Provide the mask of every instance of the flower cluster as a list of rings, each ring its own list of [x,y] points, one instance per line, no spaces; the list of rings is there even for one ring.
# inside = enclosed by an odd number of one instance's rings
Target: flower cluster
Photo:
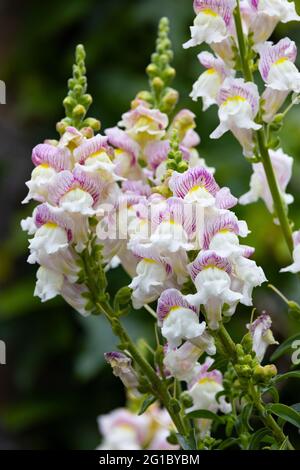
[[[241,242],[249,233],[247,223],[236,216],[233,210],[238,201],[228,187],[220,187],[214,176],[214,169],[208,167],[197,151],[200,138],[196,131],[195,115],[187,108],[173,113],[179,94],[168,86],[176,71],[170,66],[172,54],[168,37],[168,23],[164,18],[160,24],[156,51],[147,70],[150,80],[150,91],[139,92],[116,126],[99,133],[99,121],[84,117],[92,98],[86,94],[85,68],[81,48],[78,53],[68,96],[64,101],[66,116],[57,126],[61,137],[57,140],[47,140],[33,149],[32,160],[35,167],[27,184],[29,191],[24,202],[37,201],[32,216],[22,221],[22,228],[30,234],[28,262],[39,264],[35,294],[45,301],[60,295],[81,314],[103,313],[120,341],[120,352],[107,352],[104,358],[128,391],[129,409],[120,408],[98,419],[103,440],[99,450],[174,449],[184,439],[203,439],[204,447],[217,444],[210,434],[215,414],[219,412],[226,414],[219,420],[231,429],[236,400],[258,400],[256,387],[267,383],[276,373],[276,366],[261,366],[268,345],[277,344],[271,331],[272,319],[265,313],[249,323],[241,344],[235,345],[224,327],[240,305],[253,306],[253,289],[267,281],[263,270],[252,258],[255,249]],[[242,205],[262,198],[271,212],[277,211],[262,157],[257,152],[261,131],[274,124],[274,117],[288,94],[300,92],[300,75],[295,66],[296,48],[292,41],[285,39],[274,45],[266,40],[278,22],[298,19],[292,4],[284,0],[243,2],[240,11],[235,0],[194,0],[194,6],[197,16],[191,29],[192,37],[185,48],[207,42],[215,53],[202,52],[198,58],[206,70],[195,84],[191,95],[193,99],[203,98],[204,110],[213,104],[218,104],[220,124],[210,137],[217,138],[229,130],[239,140],[247,157],[255,157],[249,192],[240,198]],[[134,309],[146,308],[157,320],[156,352],[149,346],[144,356],[121,325],[120,317],[129,310],[130,301]],[[241,14],[249,45],[254,45],[253,66],[257,65],[266,86],[262,99],[254,82],[235,76],[238,69],[236,48],[240,32],[233,18]],[[267,148],[268,157],[277,179],[279,199],[288,204],[294,199],[285,192],[292,173],[292,159],[279,148]],[[106,290],[105,272],[120,265],[131,278],[129,286],[119,290],[112,303]],[[294,262],[282,271],[300,271],[300,234],[294,232]],[[217,360],[224,353],[229,364],[223,375],[217,367]],[[194,419],[192,436],[186,429],[189,419]],[[268,26],[261,31],[262,21]],[[165,408],[155,403],[158,398]],[[153,354],[148,363],[147,353]]]
[[[144,449],[153,450],[173,450],[178,449],[178,446],[170,444],[167,439],[173,427],[172,422],[166,410],[160,408],[155,404],[150,406],[143,415],[139,415],[125,408],[119,408],[105,415],[99,416],[98,421],[99,429],[102,436],[102,444],[96,449],[101,450],[140,450]]]
[[[269,39],[275,28],[281,22],[300,21],[300,17],[296,11],[294,3],[287,0],[194,0],[194,9],[196,16],[191,31],[191,39],[184,44],[184,48],[192,47],[205,43],[209,45],[213,53],[203,51],[198,56],[200,63],[206,69],[195,83],[191,95],[194,100],[202,97],[204,110],[215,103],[218,107],[219,126],[211,133],[211,138],[218,139],[229,130],[241,145],[245,156],[252,162],[253,172],[250,183],[250,190],[240,198],[240,204],[247,204],[262,198],[277,222],[278,208],[274,202],[274,197],[278,204],[288,205],[293,201],[293,197],[285,192],[292,175],[293,159],[280,148],[280,141],[277,134],[286,113],[294,104],[298,104],[300,91],[300,73],[295,64],[297,53],[296,43],[287,37],[274,44]],[[266,88],[260,96],[258,85],[254,81],[257,71]],[[280,113],[282,106],[292,92],[291,102],[284,111]],[[291,233],[286,239],[291,252]],[[279,220],[281,225],[288,224],[288,220]],[[293,263],[291,270],[295,271],[297,263]],[[291,229],[287,228],[286,233]]]

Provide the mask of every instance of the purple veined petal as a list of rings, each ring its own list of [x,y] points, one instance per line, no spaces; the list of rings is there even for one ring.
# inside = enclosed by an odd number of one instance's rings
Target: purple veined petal
[[[112,151],[108,143],[108,137],[103,136],[98,134],[91,138],[87,139],[80,145],[74,149],[74,154],[75,160],[81,164],[83,164],[86,159],[94,154],[99,152],[102,150],[111,155]]]
[[[48,165],[53,168],[57,171],[68,170],[71,168],[71,154],[69,149],[65,147],[61,148],[50,144],[45,143],[43,144],[39,144],[33,148],[32,155],[32,161],[36,167],[43,164]]]
[[[145,196],[137,194],[122,194],[118,199],[115,204],[115,207],[119,209],[123,209],[127,208],[128,209],[137,205],[144,205],[146,208],[148,204],[147,199]]]
[[[168,275],[171,275],[173,271],[172,267],[170,263],[166,257],[162,257],[156,249],[151,246],[143,245],[144,244],[135,243],[131,248],[131,250],[136,257],[140,258],[140,260],[144,259],[150,262],[158,263],[163,265]]]
[[[268,314],[264,313],[258,317],[255,321],[250,324],[247,325],[247,327],[251,334],[254,334],[256,328],[260,325],[264,326],[263,327],[263,331],[265,332],[270,329],[272,325],[272,321],[270,316]]]
[[[49,201],[55,205],[58,205],[61,198],[64,194],[71,190],[75,182],[75,180],[72,172],[66,170],[61,172],[56,175],[55,180],[49,187],[48,193]]]
[[[54,181],[49,188],[49,201],[54,204],[58,206],[60,200],[66,193],[72,189],[79,188],[87,192],[91,195],[93,199],[95,204],[99,201],[101,195],[104,188],[104,185],[99,178],[89,174],[79,168],[75,168],[73,172],[67,171],[63,171],[57,174]]]
[[[167,157],[170,150],[170,145],[169,140],[159,140],[161,141],[157,141],[149,142],[146,146],[144,152],[144,154],[151,169],[155,170],[162,162],[166,160]]]
[[[219,215],[216,220],[210,221],[207,225],[205,229],[204,235],[203,248],[207,250],[213,237],[220,232],[226,231],[231,232],[237,235],[239,234],[238,218],[231,212]]]
[[[51,206],[46,203],[38,205],[34,213],[34,222],[38,228],[48,223],[53,223],[64,229],[67,233],[69,243],[72,240],[73,236],[74,225],[71,219],[65,213],[61,213],[57,208]]]
[[[254,252],[255,252],[255,248],[249,246],[245,246],[244,253],[243,251],[243,256],[246,258],[251,258],[249,257],[253,256]]]
[[[267,81],[271,66],[276,63],[286,60],[288,60],[294,63],[296,59],[297,53],[297,48],[295,42],[286,37],[280,40],[277,44],[273,45],[271,42],[267,42],[259,48],[260,57],[259,64],[259,70],[262,77],[264,81]]]
[[[195,378],[189,384],[189,389],[193,387],[196,383],[201,381],[205,379],[208,379],[213,381],[216,382],[221,385],[223,380],[223,376],[221,372],[217,369],[209,370],[214,362],[215,361],[211,358],[206,358],[205,362],[202,364],[200,369]]]
[[[202,167],[196,167],[186,171],[186,172],[182,174],[175,172],[173,174],[169,181],[169,186],[175,195],[183,199],[191,190],[198,187],[202,187],[211,194],[215,196],[219,190],[219,187],[216,182],[212,174],[206,169]]]
[[[244,79],[238,78],[230,78],[226,78],[219,92],[218,99],[219,106],[220,105],[224,104],[227,100],[240,98],[245,100],[251,105],[253,116],[255,117],[258,111],[259,107],[259,95],[257,85],[251,82],[245,82]]]
[[[196,228],[196,208],[194,204],[186,203],[181,199],[174,197],[170,197],[166,202],[166,207],[160,211],[154,214],[153,221],[154,226],[158,226],[161,222],[169,222],[169,223],[182,226],[185,231],[190,238],[194,235]]]
[[[168,125],[168,116],[156,109],[151,109],[146,106],[144,102],[137,105],[137,106],[126,113],[124,113],[122,117],[122,121],[120,122],[120,126],[125,127],[125,129],[129,129],[134,126],[139,119],[143,117],[148,117],[151,121],[155,121],[157,124],[159,129],[161,130],[165,129]]]
[[[170,312],[172,308],[180,307],[189,309],[197,313],[197,309],[189,303],[177,289],[168,289],[163,292],[158,300],[157,309],[157,315],[159,322],[163,322],[163,321]]]
[[[221,58],[217,57],[216,58],[213,54],[206,51],[203,51],[197,56],[201,64],[207,69],[212,69],[216,71],[217,73],[221,75],[223,80],[227,77],[229,77],[232,73],[232,71],[227,67],[225,63]]]
[[[132,139],[122,130],[117,127],[113,127],[115,128],[110,128],[105,130],[105,134],[107,135],[109,144],[117,149],[121,149],[128,153],[132,158],[132,165],[134,165],[138,158],[140,150],[139,145]]]
[[[84,171],[80,167],[76,167],[73,172],[74,179],[81,189],[87,192],[91,195],[94,200],[94,204],[98,203],[105,186],[105,183],[96,175],[92,175]]]
[[[147,184],[141,181],[129,180],[127,180],[122,183],[122,189],[125,193],[129,193],[133,195],[139,195],[143,196],[148,197],[151,195],[151,187]]]
[[[238,199],[232,195],[229,188],[225,187],[224,187],[220,189],[216,195],[216,207],[219,209],[230,209],[236,205],[238,201]]]
[[[231,23],[233,15],[233,11],[236,5],[236,0],[194,0],[194,10],[196,14],[197,14],[204,10],[210,10],[216,13],[222,17],[224,21],[227,26]]]
[[[192,280],[194,281],[199,273],[205,269],[210,268],[217,268],[224,271],[228,274],[232,272],[231,264],[228,259],[220,256],[214,251],[208,250],[200,253],[197,257],[192,263],[188,265],[188,269],[190,273]]]

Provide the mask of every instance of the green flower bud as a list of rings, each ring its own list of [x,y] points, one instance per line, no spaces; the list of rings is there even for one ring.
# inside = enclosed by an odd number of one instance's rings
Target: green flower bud
[[[75,106],[72,113],[75,118],[81,118],[85,116],[86,111],[85,107],[79,104]]]
[[[185,391],[181,393],[180,398],[182,405],[183,403],[184,408],[188,408],[192,406],[193,405],[193,401],[191,396],[190,395],[187,391]]]

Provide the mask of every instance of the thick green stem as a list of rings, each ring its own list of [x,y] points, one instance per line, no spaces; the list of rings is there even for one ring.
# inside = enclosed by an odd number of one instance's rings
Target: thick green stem
[[[274,170],[271,161],[266,141],[265,130],[262,128],[256,132],[257,140],[260,154],[264,168],[268,184],[272,197],[275,214],[279,221],[285,240],[291,255],[293,252],[293,247],[292,230],[289,221],[285,203],[282,198]],[[237,0],[237,6],[234,14],[236,30],[241,62],[244,76],[247,81],[253,81],[252,71],[249,65],[249,60],[248,60],[244,33],[243,32],[239,0]]]

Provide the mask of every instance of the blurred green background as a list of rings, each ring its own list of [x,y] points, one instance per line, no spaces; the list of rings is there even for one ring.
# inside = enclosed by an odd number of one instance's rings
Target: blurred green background
[[[197,115],[198,130],[202,139],[200,151],[210,166],[216,166],[219,185],[228,185],[237,197],[247,191],[251,169],[230,134],[218,141],[210,141],[209,134],[217,125],[216,107],[203,115],[199,104],[192,103],[188,95],[200,71],[196,55],[197,49],[183,50],[181,45],[188,37],[193,15],[192,0],[87,0],[42,2],[38,1],[2,0],[0,8],[0,78],[7,83],[7,104],[0,106],[0,273],[0,338],[7,344],[7,365],[0,365],[0,448],[59,449],[93,449],[100,440],[96,423],[97,416],[123,404],[125,399],[122,387],[103,361],[103,352],[114,348],[116,342],[103,318],[83,319],[58,298],[43,305],[33,295],[36,267],[26,264],[27,240],[19,227],[20,219],[28,215],[33,208],[20,205],[27,192],[23,182],[29,179],[31,170],[31,148],[45,139],[56,137],[55,124],[62,116],[62,100],[66,93],[66,82],[70,75],[75,45],[81,41],[86,47],[89,89],[95,99],[91,115],[101,119],[103,128],[115,125],[137,92],[146,87],[145,69],[154,46],[158,19],[165,15],[170,17],[177,73],[175,86],[181,93],[181,107],[190,107]],[[237,215],[246,219],[252,232],[247,242],[256,247],[256,261],[263,267],[270,282],[276,285],[290,298],[300,301],[299,284],[291,274],[278,274],[279,268],[288,263],[288,255],[280,233],[263,204],[259,203],[243,208],[238,206]],[[289,189],[296,197],[290,213],[299,228],[300,224],[300,106],[289,114],[282,133],[283,149],[295,158],[294,173]],[[266,310],[272,315],[276,339],[282,340],[292,333],[299,331],[299,324],[287,316],[287,307],[265,286],[255,291],[255,304],[260,311]],[[152,337],[152,323],[145,312],[132,312],[125,321],[134,338]],[[243,333],[252,309],[240,308],[229,327],[237,339]],[[279,26],[273,39],[277,40],[287,34],[300,45],[299,23]],[[299,402],[300,387],[294,382],[285,386],[281,393],[287,405]],[[126,281],[119,270],[109,276],[115,290]],[[277,364],[281,370],[290,368],[290,358],[288,354]],[[300,0],[296,0],[297,9],[300,13]]]

